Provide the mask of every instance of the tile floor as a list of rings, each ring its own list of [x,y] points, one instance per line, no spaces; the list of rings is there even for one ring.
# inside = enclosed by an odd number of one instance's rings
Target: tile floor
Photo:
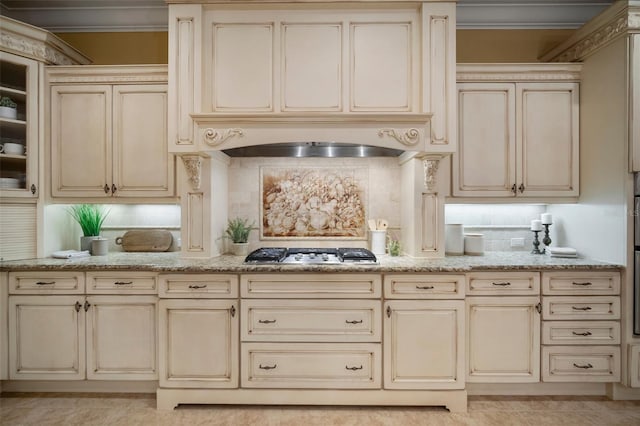
[[[468,414],[453,414],[439,407],[317,407],[251,406],[182,406],[172,411],[156,411],[154,395],[126,394],[20,394],[3,394],[0,398],[0,425],[216,425],[304,426],[323,425],[409,426],[414,425],[533,425],[537,426],[550,425],[598,425],[640,425],[640,401],[612,401],[599,397],[469,397]]]

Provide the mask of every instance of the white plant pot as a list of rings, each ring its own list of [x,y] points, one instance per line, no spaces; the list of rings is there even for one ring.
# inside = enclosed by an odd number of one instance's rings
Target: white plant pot
[[[0,106],[0,117],[11,119],[17,119],[17,108],[3,107]]]
[[[249,243],[232,243],[234,242],[230,243],[230,250],[231,254],[239,256],[246,256],[249,252]]]

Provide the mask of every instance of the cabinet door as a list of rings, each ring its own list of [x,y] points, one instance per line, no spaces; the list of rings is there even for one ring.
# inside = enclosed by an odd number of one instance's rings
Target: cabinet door
[[[237,388],[239,380],[239,326],[236,300],[160,300],[159,305],[159,354],[160,367],[159,381],[161,387],[194,388]]]
[[[384,389],[463,389],[465,381],[464,364],[464,301],[390,301],[385,303],[384,334]]]
[[[458,88],[458,151],[453,154],[453,196],[478,196],[514,196],[513,188],[516,181],[515,95],[515,85],[508,83],[459,83]]]
[[[579,128],[579,96],[577,83],[522,83],[517,85],[516,120],[518,124],[517,144],[519,149],[518,158],[517,175],[518,192],[520,196],[536,197],[545,196],[577,196],[579,179],[578,160]]]
[[[9,354],[10,364],[9,379],[14,380],[79,380],[85,378],[85,312],[82,306],[84,299],[76,296],[9,296]]]
[[[172,196],[174,192],[174,158],[168,151],[167,128],[167,85],[122,85],[113,87],[113,196],[134,197]]]
[[[3,143],[13,143],[15,151],[0,153],[0,197],[37,197],[38,174],[39,120],[38,116],[39,106],[38,78],[40,70],[40,66],[36,61],[4,52],[0,52],[0,96],[8,97],[16,103],[15,117],[0,113],[0,133]]]
[[[538,382],[540,378],[540,315],[535,308],[539,301],[537,297],[473,297],[467,298],[468,363],[467,382],[496,383],[511,383]]]
[[[629,120],[630,138],[629,142],[631,145],[631,171],[636,172],[640,172],[640,34],[631,34],[629,38],[630,53],[629,66]]]
[[[107,85],[84,85],[80,86],[51,86],[51,150],[52,196],[69,197],[103,197],[110,194],[112,182],[111,119],[112,108],[111,87]],[[137,160],[142,164],[146,161]]]
[[[156,341],[156,296],[94,296],[87,298],[86,308],[87,312],[87,378],[99,380],[157,380]]]

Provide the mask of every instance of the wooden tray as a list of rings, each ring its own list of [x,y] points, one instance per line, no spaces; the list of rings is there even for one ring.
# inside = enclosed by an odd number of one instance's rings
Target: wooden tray
[[[128,231],[121,237],[117,237],[115,243],[122,246],[124,251],[129,252],[163,252],[168,250],[171,246],[173,239],[172,234],[166,230],[151,229],[149,230],[134,230]]]

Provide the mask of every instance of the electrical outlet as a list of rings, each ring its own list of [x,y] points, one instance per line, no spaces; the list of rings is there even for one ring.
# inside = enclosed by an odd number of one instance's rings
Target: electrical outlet
[[[510,247],[515,248],[519,248],[524,247],[524,242],[525,242],[524,238],[511,238],[510,243]]]

